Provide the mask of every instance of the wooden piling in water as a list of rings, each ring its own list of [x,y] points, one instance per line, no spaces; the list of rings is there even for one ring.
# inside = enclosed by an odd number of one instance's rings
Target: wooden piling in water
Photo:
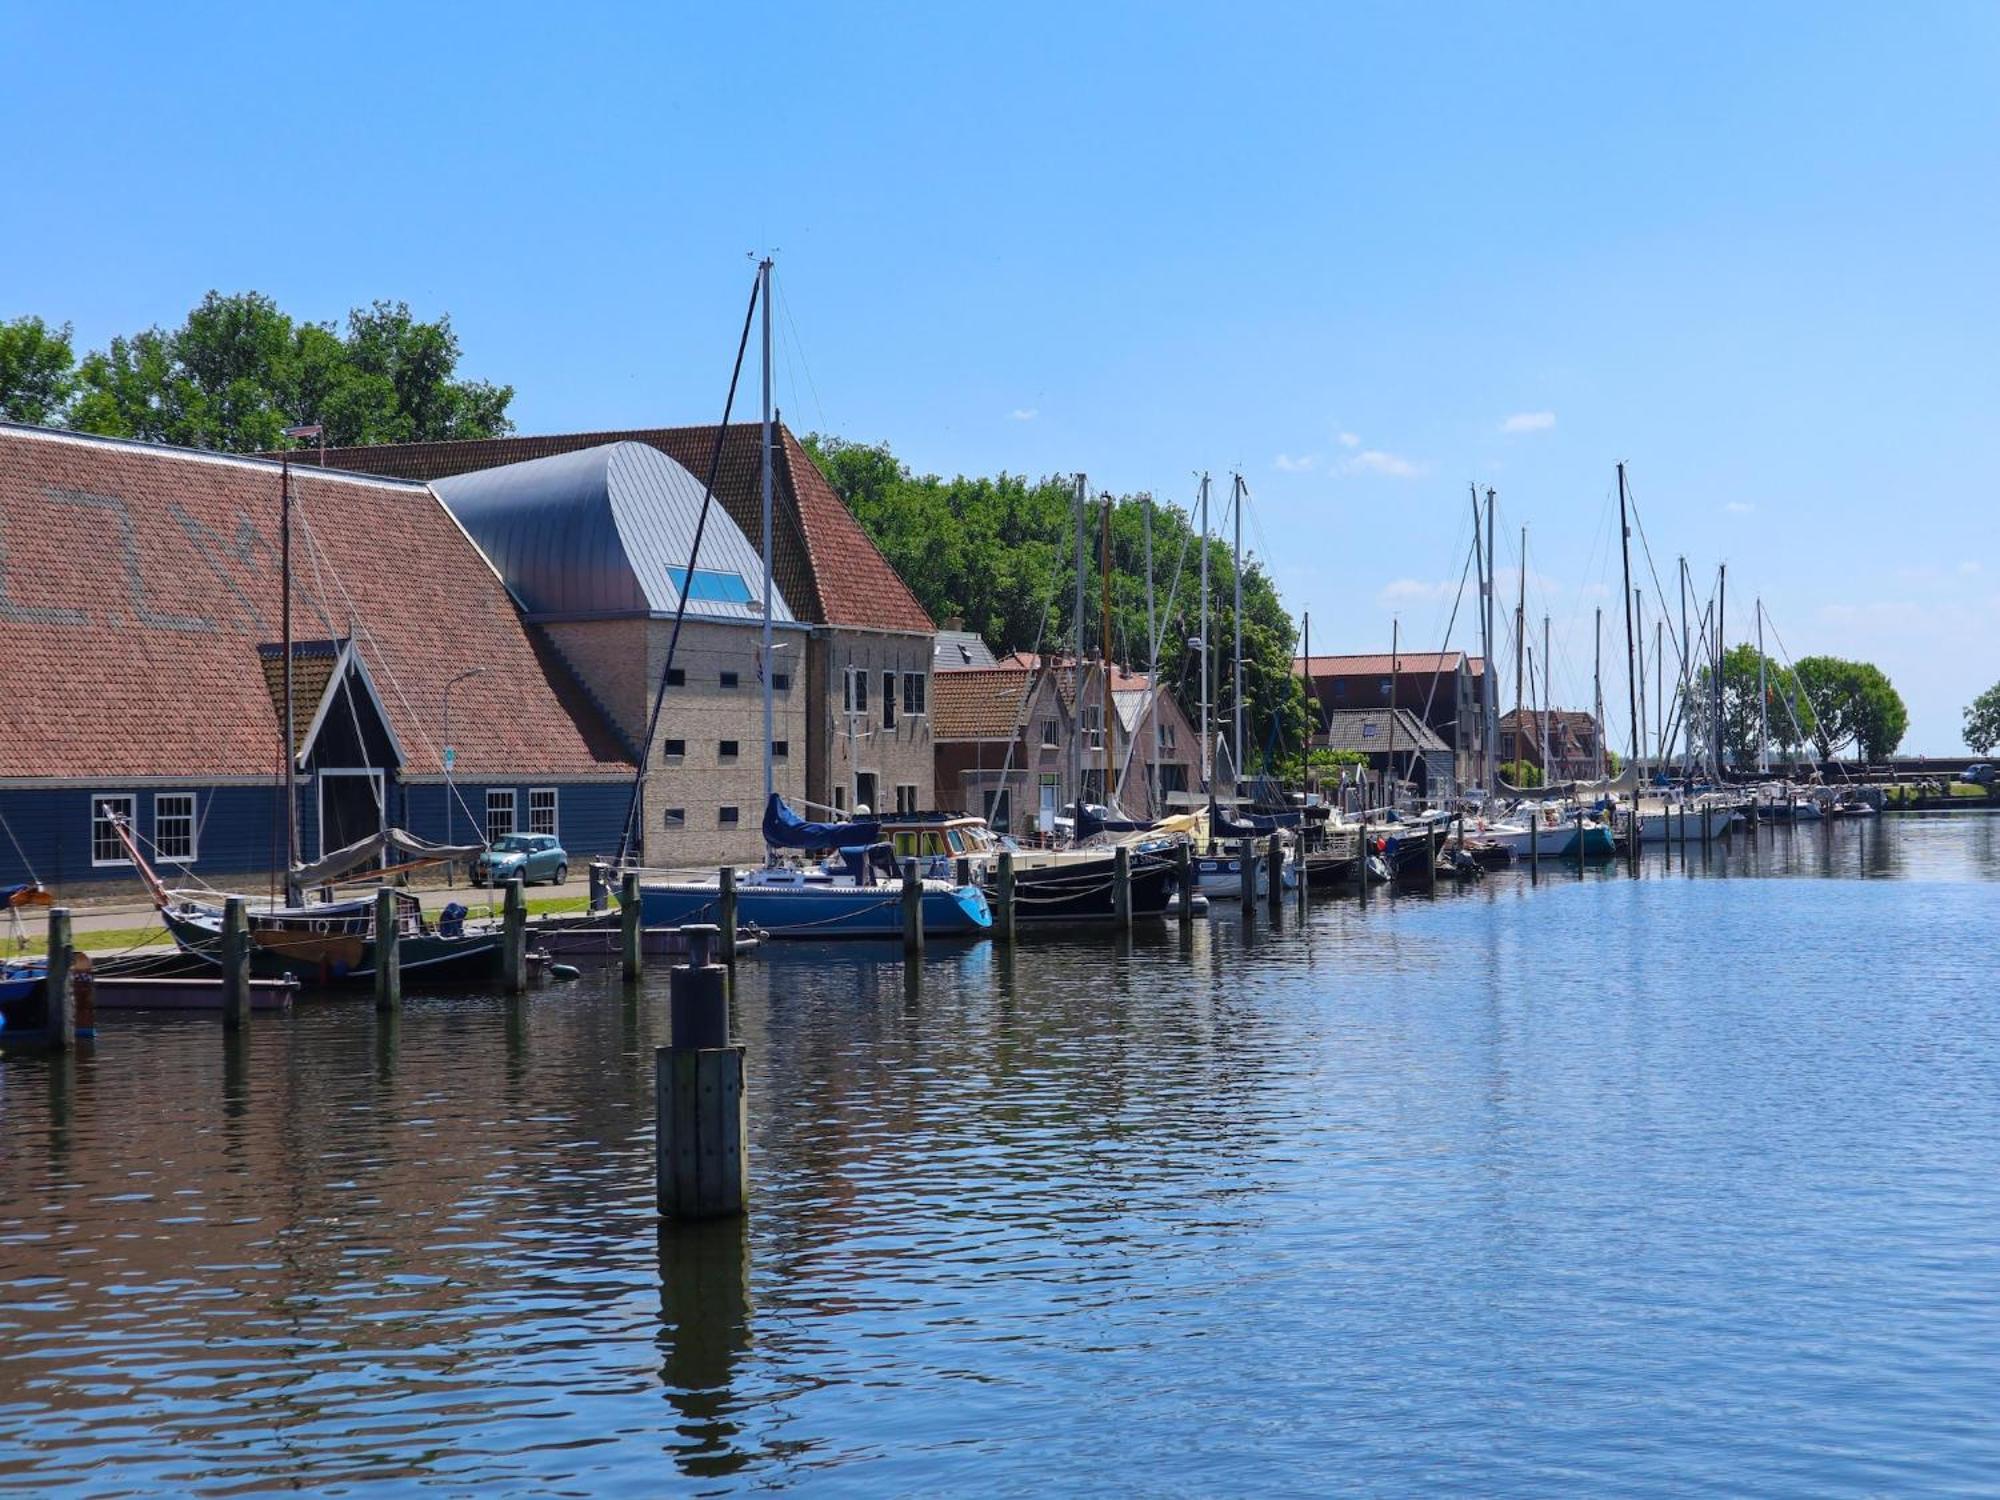
[[[220,951],[223,1022],[226,1031],[241,1030],[249,1024],[251,999],[250,976],[250,948],[246,899],[240,896],[229,896],[225,902]]]
[[[1585,874],[1585,814],[1580,806],[1576,814],[1576,839],[1577,871],[1580,878]]]
[[[1194,914],[1193,902],[1195,894],[1192,844],[1184,838],[1174,844],[1174,876],[1178,899],[1177,916],[1182,928],[1191,927]]]
[[[995,900],[993,910],[993,935],[997,940],[1010,943],[1014,936],[1015,908],[1015,881],[1014,854],[1012,850],[1003,850],[998,853],[995,884]]]
[[[621,974],[623,978],[630,980],[639,978],[643,968],[642,905],[638,874],[634,871],[622,874],[619,893]]]
[[[718,871],[718,911],[719,949],[721,961],[725,966],[733,968],[737,959],[738,902],[735,867],[725,865]]]
[[[1369,882],[1368,864],[1370,857],[1370,851],[1367,825],[1364,818],[1358,826],[1355,866],[1356,889],[1359,899],[1365,905],[1367,898]]]
[[[71,913],[66,907],[50,908],[48,919],[47,965],[44,983],[47,1045],[57,1051],[73,1050],[76,1040],[76,1015],[72,979],[73,956]]]
[[[1284,855],[1283,847],[1279,835],[1273,834],[1268,843],[1265,859],[1266,895],[1268,913],[1275,918],[1282,913],[1284,897],[1283,879]]]
[[[1530,833],[1530,864],[1531,884],[1538,883],[1539,863],[1539,830],[1541,810],[1539,804],[1529,813]]]
[[[923,915],[923,890],[916,860],[912,858],[903,861],[902,891],[903,943],[906,956],[921,956],[924,944]]]
[[[394,891],[387,886],[377,889],[374,906],[374,988],[375,1006],[378,1011],[393,1012],[400,1007],[402,996],[402,980],[400,964],[400,925]]]
[[[517,877],[507,883],[503,908],[501,965],[503,990],[510,995],[524,993],[527,985],[526,940],[527,919],[523,882]]]
[[[955,885],[962,888],[973,884],[971,861],[969,857],[959,855],[954,864]]]
[[[1245,912],[1254,911],[1259,857],[1255,840],[1240,837],[1236,842],[1239,867],[1239,902]]]
[[[594,914],[608,910],[610,896],[609,888],[610,884],[608,867],[604,862],[593,860],[588,867],[589,890],[588,911]]]
[[[670,974],[670,1045],[655,1049],[656,1199],[660,1216],[676,1221],[740,1216],[748,1205],[747,1098],[744,1082],[745,1048],[730,1043],[726,967],[707,961],[718,930],[703,925],[681,929],[688,940],[690,964],[675,967]]]
[[[1113,914],[1115,922],[1121,927],[1129,928],[1132,920],[1130,852],[1128,846],[1120,844],[1113,849]]]

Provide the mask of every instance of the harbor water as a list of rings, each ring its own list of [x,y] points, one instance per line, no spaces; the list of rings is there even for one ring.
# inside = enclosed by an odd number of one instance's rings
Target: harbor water
[[[746,1222],[659,1232],[652,1192],[652,1056],[666,1028],[664,969],[631,995],[605,970],[527,996],[411,993],[401,1018],[380,1019],[365,998],[306,1004],[231,1040],[214,1017],[110,1018],[91,1053],[0,1064],[0,1493],[642,1495],[801,1487],[833,1493],[1395,1493],[1852,1495],[1991,1492],[2000,1481],[2000,819],[1945,814],[1760,832],[1708,851],[1648,851],[1641,869],[1511,871],[1434,895],[1329,896],[1245,923],[1229,905],[1204,924],[933,949],[909,971],[889,948],[775,947],[737,976],[737,1028],[750,1053],[754,1207]]]

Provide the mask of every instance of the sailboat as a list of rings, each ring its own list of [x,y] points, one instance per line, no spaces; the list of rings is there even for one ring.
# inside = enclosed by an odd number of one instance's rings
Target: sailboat
[[[773,674],[763,671],[763,758],[766,807],[762,830],[767,852],[766,864],[736,874],[736,920],[778,938],[893,938],[903,933],[901,878],[876,820],[821,825],[799,818],[775,791],[772,758]],[[772,660],[773,560],[773,463],[771,260],[765,257],[758,266],[763,382],[761,449],[764,663]],[[718,921],[722,909],[718,878],[682,879],[651,877],[640,882],[642,921],[648,928]],[[979,887],[926,878],[922,883],[921,920],[925,936],[979,935],[991,926],[991,912]],[[768,856],[780,848],[797,852],[839,850],[840,869],[781,863]]]

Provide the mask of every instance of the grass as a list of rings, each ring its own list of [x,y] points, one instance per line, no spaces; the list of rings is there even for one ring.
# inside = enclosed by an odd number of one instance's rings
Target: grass
[[[1921,792],[1914,785],[1898,783],[1885,789],[1885,799],[1891,803],[1901,803],[1914,800],[1929,793]],[[1954,782],[1948,784],[1948,795],[1954,798],[1986,799],[1991,796],[1990,790],[1983,786]]]

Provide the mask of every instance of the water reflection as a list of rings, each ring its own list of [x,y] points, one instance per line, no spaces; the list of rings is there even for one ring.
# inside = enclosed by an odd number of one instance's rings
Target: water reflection
[[[677,1415],[675,1457],[682,1472],[695,1477],[716,1477],[737,1472],[755,1460],[755,1448],[740,1443],[741,1427],[735,1418],[741,1404],[734,1388],[739,1366],[750,1347],[750,1244],[745,1220],[663,1226],[658,1234],[661,1385]]]

